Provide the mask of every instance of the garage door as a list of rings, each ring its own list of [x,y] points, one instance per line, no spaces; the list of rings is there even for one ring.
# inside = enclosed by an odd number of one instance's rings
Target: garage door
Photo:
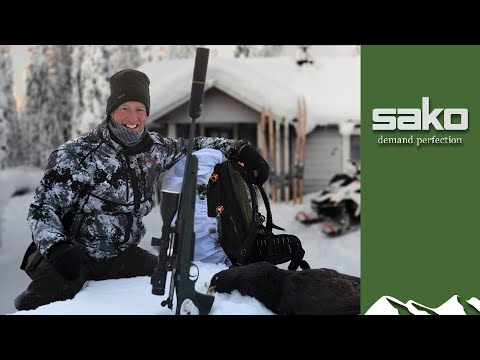
[[[341,171],[342,151],[342,138],[336,126],[318,127],[311,133],[307,137],[305,152],[304,183],[304,189],[305,193],[314,192],[320,190],[325,187],[333,176]]]

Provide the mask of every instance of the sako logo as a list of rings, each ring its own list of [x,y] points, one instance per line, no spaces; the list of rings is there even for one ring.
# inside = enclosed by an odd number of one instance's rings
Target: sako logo
[[[422,97],[422,109],[410,108],[377,108],[373,109],[373,130],[429,130],[432,125],[435,130],[454,130],[456,131],[468,129],[468,110],[464,108],[451,109],[435,108],[430,113],[429,97]],[[437,118],[443,111],[443,126]],[[455,115],[455,123],[452,123],[452,115]]]

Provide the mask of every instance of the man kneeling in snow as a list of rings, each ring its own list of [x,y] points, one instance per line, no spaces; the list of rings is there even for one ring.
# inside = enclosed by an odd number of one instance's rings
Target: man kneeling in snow
[[[64,144],[51,154],[44,176],[36,191],[35,197],[28,214],[28,222],[32,231],[33,242],[27,251],[21,266],[32,279],[29,287],[14,300],[17,310],[30,310],[51,302],[73,298],[88,280],[99,280],[140,276],[150,276],[157,264],[157,257],[137,246],[146,232],[142,219],[151,212],[156,185],[160,173],[169,169],[187,153],[188,140],[164,138],[157,133],[146,131],[145,124],[150,109],[149,78],[140,71],[127,69],[114,74],[110,80],[111,95],[107,102],[106,111],[107,117],[97,128]],[[214,148],[221,151],[226,158],[238,160],[258,172],[257,181],[260,185],[268,178],[269,166],[255,149],[245,141],[237,141],[220,138],[196,137],[192,149]]]

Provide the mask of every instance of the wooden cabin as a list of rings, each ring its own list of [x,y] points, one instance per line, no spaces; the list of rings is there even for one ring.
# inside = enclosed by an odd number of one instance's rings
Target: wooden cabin
[[[316,62],[317,69],[313,68],[308,70],[298,69],[293,60],[286,58],[247,58],[237,59],[213,58],[209,61],[202,114],[197,121],[196,136],[215,136],[247,140],[260,151],[276,171],[278,183],[282,190],[277,193],[278,199],[291,200],[292,190],[284,187],[292,182],[294,172],[298,117],[298,99],[305,96],[307,117],[304,170],[304,193],[319,191],[326,186],[333,175],[342,171],[346,160],[360,160],[360,63],[358,58],[332,58]],[[144,71],[150,78],[151,109],[146,128],[167,137],[188,137],[191,120],[188,115],[188,106],[193,68],[193,58],[144,64],[139,70]],[[273,131],[269,135],[269,126]],[[270,158],[273,152],[275,160]],[[269,125],[269,116],[272,120]]]

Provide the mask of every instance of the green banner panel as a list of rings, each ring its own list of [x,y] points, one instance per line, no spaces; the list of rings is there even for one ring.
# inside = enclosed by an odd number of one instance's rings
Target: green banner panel
[[[430,308],[438,308],[456,295],[468,315],[478,313],[471,304],[473,298],[480,299],[480,238],[479,234],[480,214],[480,46],[361,46],[361,99],[362,199],[362,245],[361,249],[362,313],[366,312],[384,296],[390,296],[405,304],[411,300]]]

